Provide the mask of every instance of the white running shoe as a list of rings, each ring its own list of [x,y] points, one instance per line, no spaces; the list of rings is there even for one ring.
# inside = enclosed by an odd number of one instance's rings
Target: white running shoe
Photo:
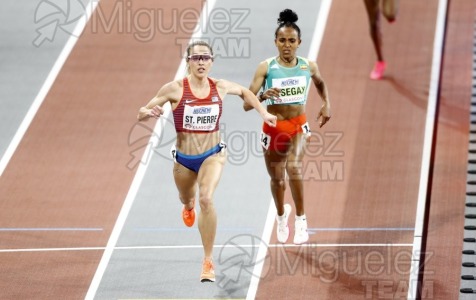
[[[289,204],[284,204],[284,217],[282,221],[279,221],[280,217],[276,216],[277,226],[277,238],[280,243],[284,243],[288,240],[289,234],[288,218],[289,218],[292,209]]]
[[[301,244],[306,243],[309,239],[309,235],[307,231],[307,221],[305,218],[302,220],[296,219],[295,223],[295,227],[294,244]]]

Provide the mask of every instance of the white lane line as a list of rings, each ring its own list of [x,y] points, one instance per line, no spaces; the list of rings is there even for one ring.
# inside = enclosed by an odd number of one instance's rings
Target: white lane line
[[[270,200],[269,206],[266,220],[261,239],[264,242],[259,244],[258,252],[255,260],[256,262],[254,266],[247,294],[246,299],[255,299],[265,260],[267,255],[268,249],[271,246],[265,246],[269,243],[274,226],[274,222],[276,213],[276,210],[273,199]]]
[[[111,258],[113,252],[116,247],[117,242],[128,215],[130,211],[148,167],[150,160],[147,158],[151,150],[152,145],[156,145],[160,136],[162,130],[165,125],[165,121],[170,113],[170,105],[167,105],[162,118],[157,122],[147,147],[144,152],[141,162],[145,162],[140,164],[135,175],[116,222],[109,239],[102,257],[85,298],[85,300],[93,300],[98,289],[103,276]],[[207,27],[208,17],[215,4],[216,0],[207,0],[204,4],[201,14],[201,18],[197,24],[190,41],[200,38]],[[186,65],[185,60],[182,59],[174,78],[176,80],[183,77]]]
[[[69,227],[61,228],[48,228],[44,227],[46,228],[0,228],[0,233],[9,232],[26,232],[24,231],[31,232],[46,232],[67,231],[71,231],[75,232],[86,231],[103,231],[103,228],[73,228],[75,227],[67,228]]]
[[[318,16],[316,22],[314,34],[312,39],[310,48],[308,56],[309,59],[315,61],[317,58],[320,48],[324,34],[330,9],[333,0],[322,0]]]
[[[1,248],[0,253],[14,253],[33,252],[51,252],[72,251],[94,251],[103,250],[106,248],[104,247],[78,247],[76,248],[33,248],[13,249],[2,249]]]
[[[18,129],[0,161],[0,177],[1,177],[8,164],[36,114],[51,88],[63,66],[68,57],[75,45],[78,39],[77,37],[80,36],[92,14],[96,8],[100,0],[93,0],[86,7],[84,22],[79,21],[55,63],[49,73],[44,83],[29,109]]]
[[[386,243],[352,244],[341,244],[331,243],[327,244],[305,244],[301,245],[289,244],[271,244],[264,247],[266,250],[270,248],[323,248],[330,247],[334,248],[371,247],[411,247],[414,245],[410,243],[400,243],[392,244]],[[0,253],[10,253],[33,252],[49,252],[72,251],[99,251],[106,250],[106,247],[74,247],[70,248],[33,248],[11,249],[0,249]],[[170,245],[168,246],[128,246],[114,247],[113,250],[158,250],[181,249],[200,249],[204,247],[201,245]],[[245,244],[241,245],[231,244],[226,244],[224,245],[214,245],[214,248],[220,249],[227,248],[257,248],[261,246],[255,244]]]
[[[416,299],[417,297],[419,271],[421,266],[420,257],[423,238],[423,231],[426,206],[429,173],[430,171],[431,155],[433,140],[439,84],[442,57],[443,43],[445,31],[445,24],[447,8],[447,0],[439,0],[436,28],[435,30],[431,73],[428,102],[425,129],[420,178],[418,198],[416,214],[415,229],[412,256],[412,262],[410,271],[408,292],[407,299]]]
[[[263,231],[262,239],[265,243],[260,243],[256,260],[257,262],[254,267],[252,276],[246,299],[249,300],[255,299],[261,275],[268,249],[265,245],[269,243],[274,225],[274,216],[276,215],[276,211],[273,198],[271,200],[269,206],[268,213]],[[313,39],[312,39],[308,55],[308,59],[315,61],[317,58],[327,22],[327,18],[329,13],[332,2],[332,0],[322,0],[321,3],[314,31]]]

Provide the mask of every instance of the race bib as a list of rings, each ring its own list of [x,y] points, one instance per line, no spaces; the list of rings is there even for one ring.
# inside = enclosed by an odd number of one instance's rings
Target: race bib
[[[174,145],[173,144],[170,150],[170,154],[174,162],[178,162],[176,160],[176,146]]]
[[[272,82],[273,87],[277,87],[281,89],[280,94],[278,98],[273,99],[275,104],[283,104],[300,102],[304,102],[306,94],[307,82],[305,76],[298,76],[294,77],[282,78],[277,79],[273,79]]]
[[[214,105],[195,106],[191,106],[185,105],[184,108],[183,123],[183,127],[188,130],[205,131],[211,131],[215,129],[218,121],[219,115],[219,104],[212,104]]]
[[[261,131],[260,142],[262,146],[265,150],[268,150],[269,147],[271,142],[271,136]]]
[[[301,126],[302,132],[306,135],[311,135],[311,132],[310,127],[308,122],[307,122],[302,125]]]

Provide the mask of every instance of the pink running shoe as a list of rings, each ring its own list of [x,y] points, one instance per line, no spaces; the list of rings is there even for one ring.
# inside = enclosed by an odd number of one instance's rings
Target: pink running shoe
[[[371,73],[370,74],[370,78],[374,80],[378,80],[382,78],[386,67],[386,65],[385,61],[377,61]]]

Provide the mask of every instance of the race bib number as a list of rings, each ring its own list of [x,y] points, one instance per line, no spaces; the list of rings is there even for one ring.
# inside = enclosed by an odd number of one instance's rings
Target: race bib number
[[[309,123],[307,122],[302,125],[301,126],[303,134],[307,135],[311,135],[311,131],[309,125]]]
[[[280,93],[279,97],[274,99],[274,103],[279,104],[283,104],[300,102],[304,102],[306,94],[307,82],[305,76],[295,76],[297,77],[292,77],[276,79],[273,79],[272,82],[273,87],[277,87],[280,88]]]
[[[176,146],[174,145],[173,144],[170,150],[170,154],[174,162],[178,162],[176,160]]]
[[[261,132],[260,142],[262,146],[265,150],[268,150],[269,146],[271,142],[271,136],[263,132]]]
[[[188,130],[205,131],[213,131],[216,127],[218,121],[219,115],[219,104],[212,104],[214,105],[196,106],[191,106],[185,105],[184,108],[183,123],[183,127]]]

